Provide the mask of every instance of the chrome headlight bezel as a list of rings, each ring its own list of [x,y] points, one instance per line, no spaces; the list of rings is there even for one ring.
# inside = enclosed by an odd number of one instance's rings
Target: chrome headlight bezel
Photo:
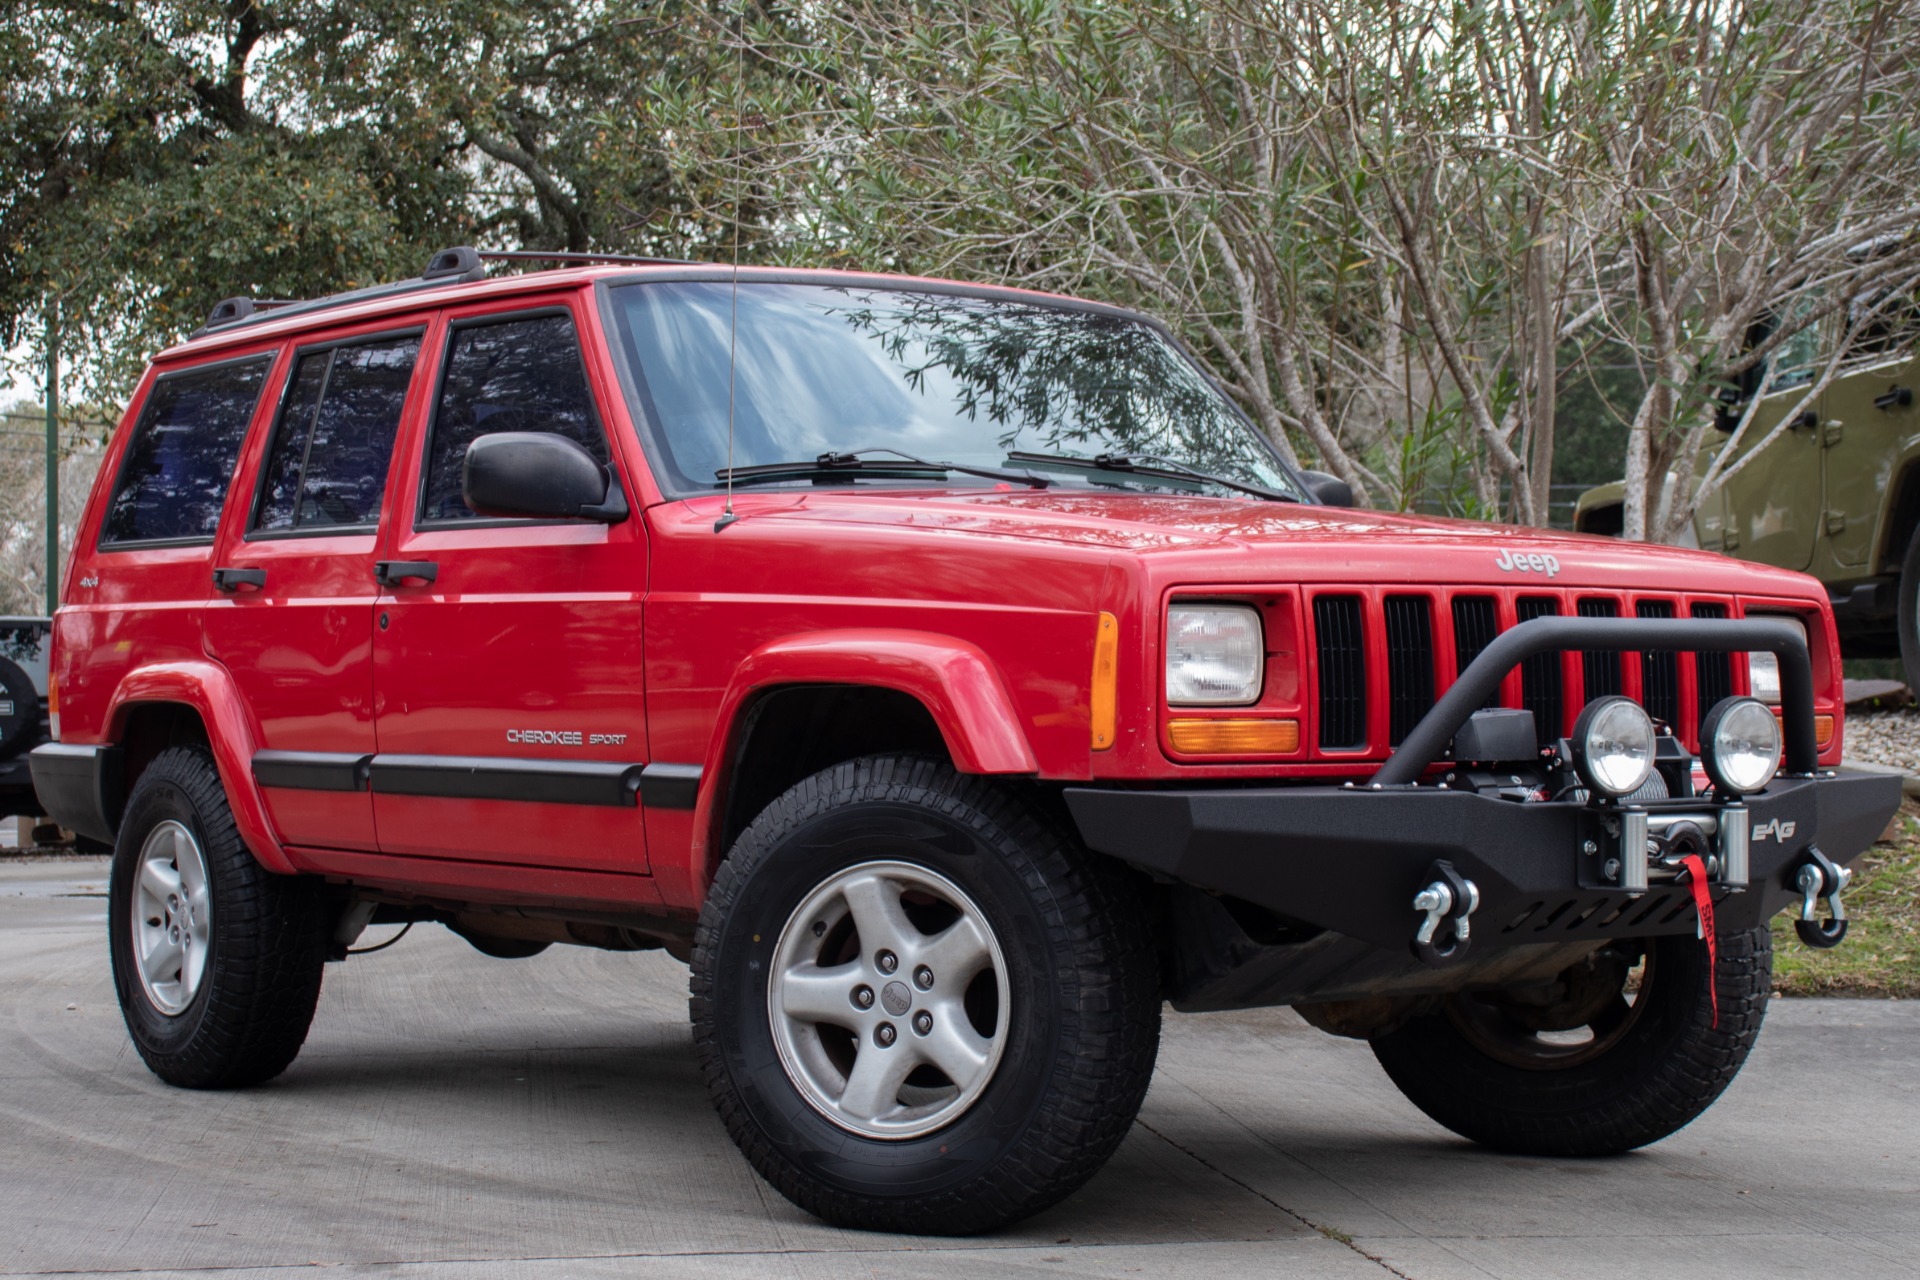
[[[1589,702],[1576,720],[1569,744],[1576,772],[1591,792],[1614,799],[1624,798],[1640,790],[1654,774],[1657,733],[1651,717],[1636,701],[1619,695],[1608,695]],[[1638,766],[1635,773],[1621,773],[1621,762]]]
[[[1758,697],[1733,696],[1716,703],[1701,722],[1700,761],[1717,793],[1731,798],[1762,791],[1773,779],[1780,767],[1784,734],[1771,708]]]
[[[1265,670],[1264,628],[1259,610],[1251,605],[1209,601],[1181,601],[1169,605],[1166,617],[1164,671],[1165,694],[1168,705],[1182,707],[1219,706],[1246,706],[1258,702],[1263,691]]]

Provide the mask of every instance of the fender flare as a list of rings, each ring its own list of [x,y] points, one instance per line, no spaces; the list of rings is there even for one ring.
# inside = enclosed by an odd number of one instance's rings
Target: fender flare
[[[296,873],[267,816],[260,792],[252,777],[251,764],[258,742],[247,708],[227,670],[209,661],[181,660],[136,668],[123,676],[110,701],[106,719],[109,741],[123,739],[131,713],[142,704],[170,703],[192,707],[200,716],[207,730],[210,747],[239,833],[250,850],[266,870],[282,874]]]
[[[958,770],[966,774],[1033,775],[1039,770],[1010,695],[994,663],[976,644],[950,636],[902,629],[843,629],[808,633],[775,639],[752,651],[737,667],[724,695],[703,768],[694,817],[688,870],[700,879],[695,895],[704,890],[729,772],[746,709],[759,696],[777,687],[797,685],[841,685],[885,688],[909,695],[928,709]]]

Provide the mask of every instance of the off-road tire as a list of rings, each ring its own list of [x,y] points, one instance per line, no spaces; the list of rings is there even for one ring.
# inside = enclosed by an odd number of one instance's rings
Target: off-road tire
[[[1896,623],[1902,668],[1908,688],[1920,695],[1920,529],[1916,529],[1904,553],[1897,591]]]
[[[1159,971],[1141,885],[1132,871],[1085,851],[1043,807],[1007,783],[959,775],[943,762],[883,755],[846,762],[801,781],[754,819],[721,866],[699,920],[692,960],[690,1008],[697,1053],[711,1095],[728,1132],[756,1170],[794,1204],[830,1222],[861,1229],[955,1235],[986,1232],[1054,1205],[1089,1180],[1125,1138],[1148,1088],[1157,1050],[1160,1016]],[[809,1104],[788,1075],[774,1046],[769,1005],[770,957],[788,920],[810,892],[838,873],[879,857],[929,869],[962,889],[988,920],[1009,972],[1008,1026],[998,1065],[976,1102],[936,1132],[897,1141],[865,1137],[837,1126]]]
[[[1615,1155],[1666,1138],[1697,1118],[1733,1081],[1758,1035],[1771,991],[1771,938],[1764,927],[1718,936],[1718,1026],[1713,1026],[1706,947],[1690,935],[1650,940],[1658,980],[1640,998],[1651,1002],[1615,1045],[1589,1061],[1557,1069],[1527,1069],[1494,1060],[1468,1039],[1447,1011],[1419,1017],[1370,1042],[1379,1061],[1400,1091],[1437,1123],[1481,1145],[1518,1154],[1559,1157]]]
[[[304,880],[271,874],[261,867],[239,836],[216,767],[203,748],[175,747],[161,752],[141,774],[129,799],[116,843],[110,883],[109,922],[113,975],[122,1013],[137,1051],[157,1077],[179,1086],[200,1089],[245,1087],[274,1078],[290,1065],[306,1038],[316,1007],[328,945],[328,922],[316,886]],[[177,1015],[168,1015],[150,999],[135,968],[131,918],[141,850],[152,829],[169,819],[184,825],[197,840],[207,865],[211,918],[206,969],[192,1000]]]

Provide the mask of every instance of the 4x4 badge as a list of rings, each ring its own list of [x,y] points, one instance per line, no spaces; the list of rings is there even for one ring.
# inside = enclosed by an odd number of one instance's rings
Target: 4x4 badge
[[[1527,554],[1503,551],[1495,563],[1496,567],[1504,571],[1541,572],[1552,578],[1560,571],[1560,563],[1554,555],[1537,553]]]
[[[1775,818],[1758,826],[1753,830],[1751,840],[1756,843],[1772,838],[1784,844],[1793,837],[1797,824],[1793,821]]]

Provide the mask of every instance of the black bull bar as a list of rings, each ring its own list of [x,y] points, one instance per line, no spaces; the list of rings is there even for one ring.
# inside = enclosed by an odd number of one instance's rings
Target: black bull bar
[[[1537,654],[1567,650],[1772,652],[1779,657],[1784,737],[1782,773],[1762,792],[1744,799],[1750,870],[1744,884],[1714,883],[1715,920],[1722,931],[1753,927],[1800,898],[1797,871],[1821,854],[1843,866],[1872,844],[1900,805],[1901,779],[1884,775],[1818,773],[1812,673],[1805,637],[1789,623],[1762,620],[1541,618],[1509,628],[1481,653],[1365,785],[1155,790],[1067,789],[1066,800],[1087,846],[1200,887],[1243,899],[1291,919],[1390,948],[1406,948],[1423,916],[1411,904],[1443,861],[1479,889],[1470,942],[1474,949],[1693,932],[1696,923],[1691,890],[1671,874],[1631,893],[1613,881],[1625,836],[1641,831],[1618,806],[1570,801],[1521,802],[1415,783],[1516,664]],[[1654,832],[1684,821],[1712,831],[1730,807],[1716,799],[1682,797],[1642,805]]]

